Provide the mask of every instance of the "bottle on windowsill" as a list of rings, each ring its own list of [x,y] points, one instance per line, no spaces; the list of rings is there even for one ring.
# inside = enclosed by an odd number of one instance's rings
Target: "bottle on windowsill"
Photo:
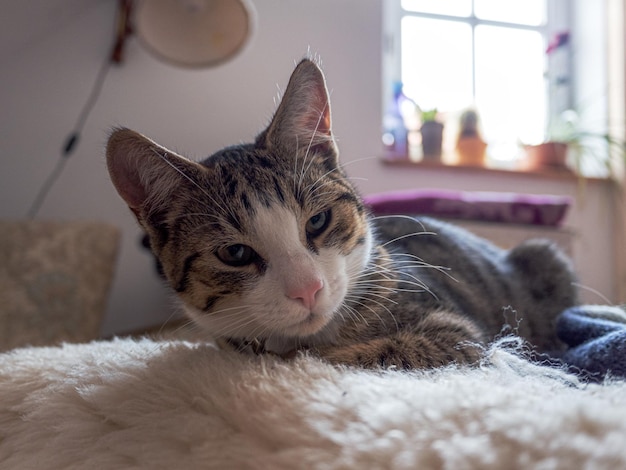
[[[417,159],[414,151],[416,147],[421,148],[420,142],[415,142],[415,134],[419,127],[419,108],[415,102],[404,94],[401,82],[394,82],[393,87],[393,98],[385,114],[383,121],[383,142],[386,152],[387,158],[398,160]]]

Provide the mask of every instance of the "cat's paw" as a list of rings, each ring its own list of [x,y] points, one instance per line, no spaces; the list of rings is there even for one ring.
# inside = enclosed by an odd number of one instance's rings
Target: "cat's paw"
[[[378,338],[363,342],[339,347],[332,347],[317,351],[320,357],[332,363],[367,368],[401,369],[405,370],[416,369],[428,369],[440,367],[452,364],[475,364],[481,359],[482,347],[475,343],[462,343],[443,348],[421,345],[419,339],[409,334],[407,335],[396,335],[392,337]]]
[[[381,347],[372,348],[370,343],[366,346],[359,344],[326,350],[320,353],[320,356],[327,361],[337,365],[345,365],[372,369],[379,368],[408,369],[423,368],[426,366],[421,366],[401,352],[388,345],[380,345]]]

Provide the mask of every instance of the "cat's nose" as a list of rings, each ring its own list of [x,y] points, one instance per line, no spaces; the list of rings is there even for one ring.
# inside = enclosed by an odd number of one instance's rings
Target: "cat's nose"
[[[324,286],[323,280],[319,278],[315,278],[299,285],[291,287],[287,293],[287,297],[296,300],[301,301],[304,306],[309,310],[313,309],[316,303],[316,295]]]

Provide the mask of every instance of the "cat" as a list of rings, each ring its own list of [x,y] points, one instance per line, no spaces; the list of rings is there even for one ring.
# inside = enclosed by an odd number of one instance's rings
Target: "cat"
[[[573,271],[567,257],[548,241],[529,241],[507,252],[459,228],[433,219],[400,217],[374,219],[342,168],[332,130],[329,96],[324,75],[316,62],[305,58],[295,67],[280,103],[268,127],[252,143],[227,147],[199,163],[178,155],[134,131],[122,128],[113,131],[106,146],[107,164],[113,184],[147,234],[152,249],[170,286],[179,295],[188,316],[220,343],[257,353],[272,353],[288,358],[298,351],[307,351],[333,363],[370,368],[426,369],[451,364],[473,364],[480,360],[485,344],[501,333],[507,323],[542,352],[560,348],[554,332],[554,320],[561,311],[577,303]]]

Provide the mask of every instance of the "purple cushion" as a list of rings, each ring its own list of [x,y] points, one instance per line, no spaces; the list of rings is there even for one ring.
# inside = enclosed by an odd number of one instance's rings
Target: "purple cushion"
[[[537,225],[556,226],[561,224],[571,203],[571,198],[566,196],[540,195],[493,192],[472,192],[424,189],[420,190],[392,191],[370,195],[364,198],[366,204],[375,215],[407,214],[416,215],[425,215],[444,218]]]

